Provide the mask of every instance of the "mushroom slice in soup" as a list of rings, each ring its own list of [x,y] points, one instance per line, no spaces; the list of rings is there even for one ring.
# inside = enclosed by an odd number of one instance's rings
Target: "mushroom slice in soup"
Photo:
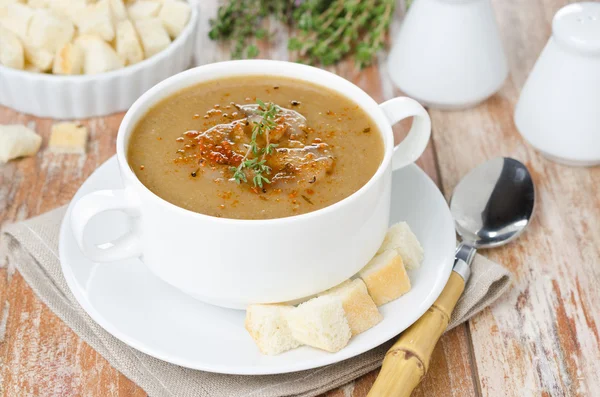
[[[295,140],[306,136],[307,120],[303,115],[296,111],[278,106],[277,118],[275,120],[277,125],[274,129],[270,131],[269,138],[271,142],[278,142],[283,138],[287,136],[290,139]],[[259,112],[260,110],[260,105],[256,104],[247,104],[245,105],[235,105],[247,118],[250,123],[259,123],[262,121],[262,117]]]

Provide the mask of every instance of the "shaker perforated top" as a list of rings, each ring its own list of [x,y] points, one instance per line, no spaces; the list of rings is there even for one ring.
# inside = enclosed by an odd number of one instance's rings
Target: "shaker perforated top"
[[[559,10],[554,17],[552,26],[554,38],[561,44],[582,53],[589,54],[600,54],[600,3],[585,2],[568,5]]]

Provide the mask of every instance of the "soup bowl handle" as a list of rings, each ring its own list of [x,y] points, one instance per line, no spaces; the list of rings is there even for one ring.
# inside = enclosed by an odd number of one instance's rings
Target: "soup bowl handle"
[[[425,108],[416,101],[407,97],[398,97],[387,101],[379,105],[392,126],[402,120],[409,117],[413,117],[412,126],[406,138],[395,147],[392,159],[392,166],[394,170],[400,169],[414,162],[419,158],[426,148],[431,134],[431,120]]]
[[[139,217],[139,202],[137,197],[124,188],[114,190],[101,190],[90,193],[80,198],[73,206],[70,220],[73,233],[78,244],[83,253],[90,259],[97,262],[109,262],[141,256],[141,242],[139,234],[134,224],[131,231],[115,240],[97,245],[93,245],[85,242],[83,237],[86,226],[93,217],[107,211],[121,211],[132,217]]]

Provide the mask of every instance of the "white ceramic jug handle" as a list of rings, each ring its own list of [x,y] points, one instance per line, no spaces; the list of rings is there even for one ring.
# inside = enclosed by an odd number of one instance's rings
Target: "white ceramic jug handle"
[[[431,120],[426,110],[416,101],[407,97],[398,97],[387,101],[379,105],[385,114],[391,125],[393,125],[402,120],[409,117],[413,117],[412,126],[406,138],[395,147],[392,159],[392,166],[394,171],[414,162],[419,158],[426,148],[431,134]]]
[[[119,189],[115,190],[102,190],[90,193],[79,199],[74,205],[71,214],[71,225],[73,233],[78,244],[83,253],[90,259],[97,262],[109,262],[141,256],[141,244],[138,231],[133,230],[115,240],[98,245],[87,244],[84,240],[84,230],[91,219],[95,216],[105,211],[114,210],[121,211],[132,217],[139,217],[139,203],[136,197],[125,189]]]

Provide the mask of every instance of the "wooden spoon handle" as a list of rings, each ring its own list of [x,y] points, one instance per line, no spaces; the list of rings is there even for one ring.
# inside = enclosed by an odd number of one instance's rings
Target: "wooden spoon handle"
[[[465,287],[465,281],[459,274],[453,271],[447,284],[441,294],[428,311],[403,333],[387,353],[384,359],[381,370],[374,384],[367,397],[408,397],[424,376],[428,369],[431,356],[437,342],[446,329],[452,312]]]

